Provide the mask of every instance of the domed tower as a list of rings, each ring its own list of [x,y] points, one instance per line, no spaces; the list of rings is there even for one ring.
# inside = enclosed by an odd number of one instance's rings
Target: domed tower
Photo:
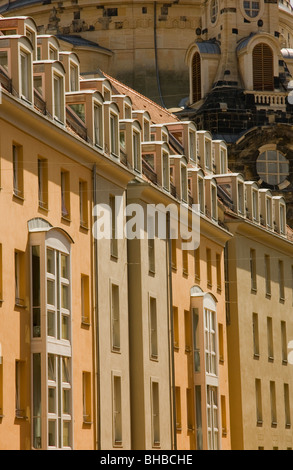
[[[229,144],[229,165],[231,170],[244,173],[247,178],[257,181],[260,186],[285,195],[289,209],[288,215],[289,221],[293,222],[293,199],[292,195],[293,183],[293,148],[291,143],[293,139],[293,107],[287,97],[292,85],[293,65],[292,32],[293,28],[293,12],[290,2],[286,0],[270,2],[263,0],[252,1],[246,0],[209,0],[202,2],[201,19],[201,27],[196,30],[196,37],[187,50],[186,62],[189,68],[189,79],[190,87],[189,100],[185,108],[178,114],[182,119],[193,119],[199,128],[209,129],[215,138],[224,138]]]

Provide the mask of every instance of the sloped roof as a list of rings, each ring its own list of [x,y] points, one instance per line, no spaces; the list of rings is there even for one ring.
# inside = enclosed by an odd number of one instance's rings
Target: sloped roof
[[[125,85],[107,74],[103,72],[103,76],[109,80],[114,88],[118,94],[127,95],[131,98],[134,109],[139,110],[144,110],[148,111],[151,117],[152,122],[159,124],[169,123],[177,121],[181,122],[178,117],[173,114],[166,109],[162,107],[148,98],[142,95],[138,92]]]
[[[40,0],[16,0],[12,2],[13,3],[7,1],[4,5],[0,7],[0,13],[5,13],[3,12],[14,10],[12,9],[20,8],[34,4],[42,3],[43,4],[47,2]]]

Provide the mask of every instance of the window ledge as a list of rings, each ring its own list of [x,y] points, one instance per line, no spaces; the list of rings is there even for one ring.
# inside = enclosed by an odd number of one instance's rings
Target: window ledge
[[[112,347],[111,352],[115,354],[121,354],[121,348],[119,347]]]
[[[159,360],[158,356],[156,356],[152,355],[151,357],[150,355],[150,360],[154,362],[159,362]]]
[[[48,206],[45,204],[39,202],[38,207],[38,209],[45,212],[49,212]]]
[[[15,308],[18,308],[27,309],[27,306],[23,304],[19,303],[16,302],[15,304]]]
[[[283,359],[282,361],[282,365],[283,365],[287,366],[288,364],[288,360],[287,359]]]
[[[81,222],[80,226],[80,230],[81,229],[85,231],[89,231],[89,228],[87,224],[82,224]]]
[[[66,223],[71,223],[72,222],[70,217],[62,215],[61,217],[63,221],[68,222]]]
[[[18,194],[13,191],[13,198],[23,202],[25,200],[23,194]]]
[[[82,326],[90,327],[91,324],[89,320],[87,319],[82,319],[81,322]]]

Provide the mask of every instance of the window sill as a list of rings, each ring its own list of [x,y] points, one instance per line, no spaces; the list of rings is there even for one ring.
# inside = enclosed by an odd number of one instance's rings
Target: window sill
[[[123,444],[122,441],[118,441],[114,443],[113,446],[115,448],[123,448]]]
[[[157,449],[161,449],[161,444],[159,443],[154,443],[152,446],[152,448]]]
[[[253,357],[255,360],[259,360],[260,358],[260,354],[256,353],[255,353]]]
[[[257,288],[251,288],[251,294],[252,294],[256,295],[257,293]]]
[[[257,427],[262,427],[263,426],[263,422],[264,421],[261,420],[257,421],[257,425],[256,423]]]
[[[47,213],[49,212],[48,206],[39,202],[38,207],[39,210]]]
[[[13,193],[13,198],[18,200],[22,202],[24,202],[25,199],[24,198],[23,194],[18,194],[14,192]]]
[[[111,352],[115,354],[119,354],[120,356],[121,352],[121,348],[119,347],[112,347]]]
[[[281,297],[279,300],[280,303],[284,304],[285,302],[285,298]]]
[[[150,355],[150,360],[154,362],[159,362],[159,360],[158,356],[153,356],[155,355],[151,356]]]
[[[90,320],[86,318],[81,320],[81,325],[86,327],[90,327],[91,326],[90,321]]]
[[[151,269],[149,269],[149,275],[153,277],[154,277],[156,273],[155,270]]]
[[[81,222],[80,227],[80,229],[84,231],[88,232],[89,230],[88,224],[82,224]]]
[[[63,215],[62,214],[61,218],[63,222],[70,223],[72,222],[70,217]]]
[[[27,306],[23,304],[16,302],[15,304],[15,308],[27,309]]]
[[[269,356],[268,358],[268,362],[273,363],[274,361],[274,357]]]
[[[282,365],[287,366],[288,364],[288,360],[284,359],[282,361]]]

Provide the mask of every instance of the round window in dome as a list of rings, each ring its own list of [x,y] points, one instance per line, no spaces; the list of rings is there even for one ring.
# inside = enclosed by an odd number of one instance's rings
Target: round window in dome
[[[282,153],[277,150],[267,150],[261,153],[257,159],[256,168],[258,174],[260,179],[269,185],[274,186],[278,186],[286,180],[289,175],[289,162]]]
[[[255,18],[259,15],[260,11],[260,1],[255,1],[245,0],[243,3],[244,10],[247,16],[251,18]]]

